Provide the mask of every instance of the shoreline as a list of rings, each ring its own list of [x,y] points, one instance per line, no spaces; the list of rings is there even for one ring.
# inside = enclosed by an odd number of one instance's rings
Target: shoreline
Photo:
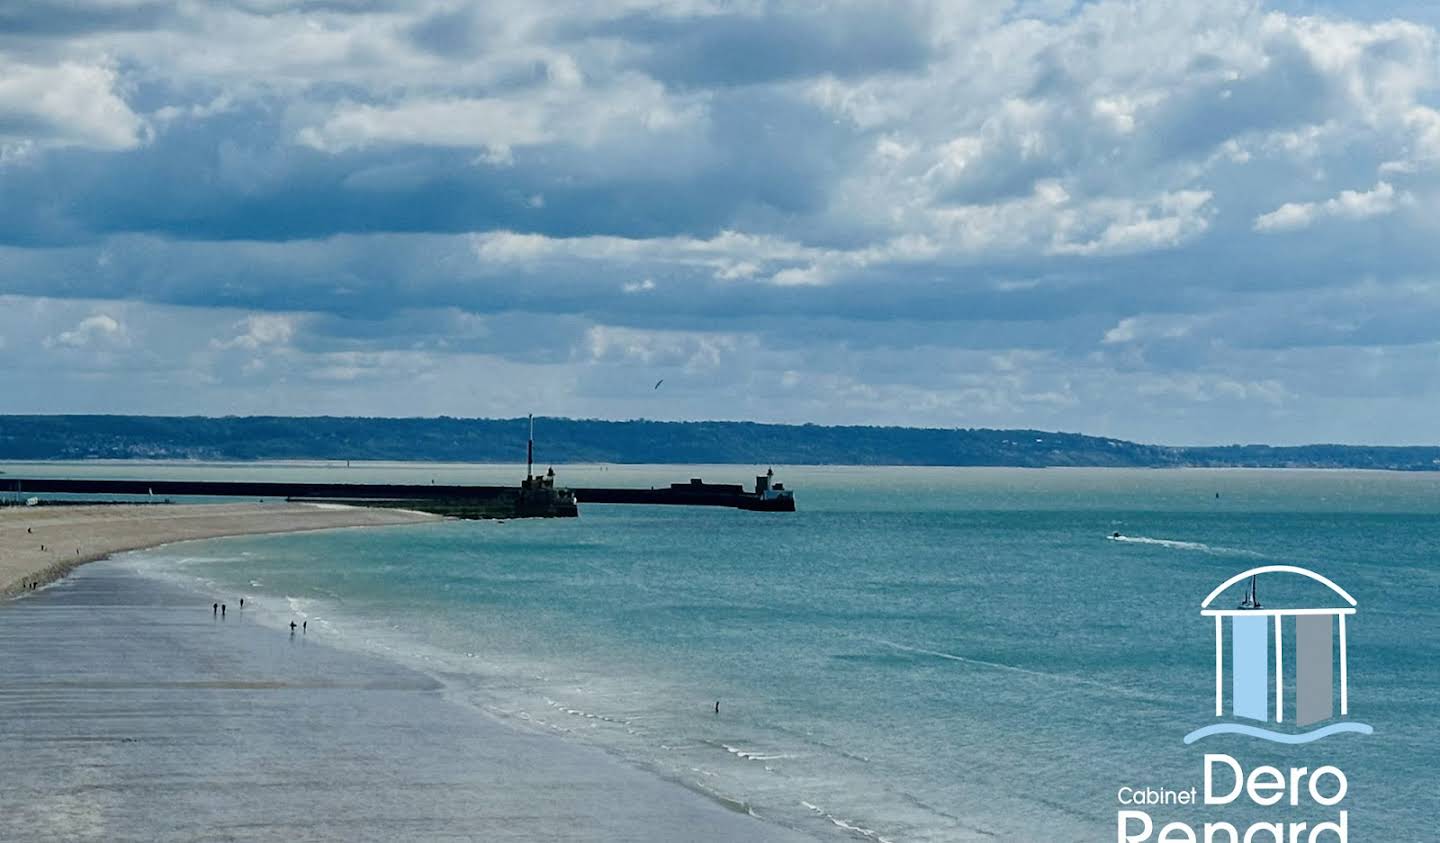
[[[31,591],[62,578],[78,567],[122,552],[149,549],[177,542],[235,536],[291,533],[354,527],[377,527],[442,521],[442,517],[406,510],[289,503],[225,503],[221,504],[115,504],[54,507],[7,507],[0,510],[0,601]]]
[[[450,706],[457,707],[502,729],[603,758],[605,763],[617,765],[631,772],[640,774],[666,788],[679,788],[679,798],[689,797],[722,810],[725,814],[761,824],[763,831],[750,833],[743,839],[800,843],[815,839],[814,833],[760,813],[745,799],[729,796],[700,782],[650,764],[616,755],[601,747],[556,731],[556,724],[503,713],[464,695],[451,670],[432,664],[411,664],[395,654],[321,632],[323,643],[313,644],[355,658],[425,677],[434,686],[426,690],[439,694]],[[163,593],[183,593],[193,596],[202,605],[212,597],[196,583],[148,571],[135,565],[133,558],[176,544],[186,544],[207,539],[189,539],[115,554],[101,561],[106,577],[121,576],[146,582]],[[248,593],[249,601],[242,610],[245,623],[264,628],[274,635],[285,635],[285,612],[277,604],[286,598],[279,593]],[[307,618],[307,612],[292,610],[287,614],[293,619]],[[851,828],[826,814],[827,820],[843,829]],[[219,539],[244,537],[222,535]],[[312,625],[317,618],[309,614]]]
[[[0,646],[16,656],[0,665],[0,716],[17,727],[0,731],[0,764],[15,772],[0,783],[0,839],[272,839],[359,840],[430,839],[453,836],[515,840],[570,839],[689,840],[710,843],[739,839],[791,843],[814,839],[595,748],[500,718],[450,697],[440,676],[393,660],[336,645],[322,636],[289,634],[264,623],[246,607],[218,620],[187,588],[136,572],[116,560],[106,560],[0,612]]]
[[[23,705],[11,714],[23,720],[51,715],[25,711],[24,699],[32,695],[46,696],[61,688],[79,698],[97,692],[160,688],[180,697],[221,693],[280,696],[380,691],[440,698],[445,721],[466,722],[493,740],[527,743],[533,751],[525,776],[545,789],[577,784],[568,780],[579,775],[586,791],[628,782],[592,820],[602,826],[615,823],[632,839],[664,839],[698,819],[705,831],[695,839],[751,839],[798,842],[810,836],[756,815],[750,806],[677,777],[618,759],[601,750],[450,697],[443,676],[337,642],[287,638],[261,602],[252,610],[238,609],[227,622],[272,642],[246,642],[238,653],[216,654],[206,661],[217,663],[241,655],[242,662],[213,676],[169,652],[177,647],[137,640],[102,616],[112,635],[86,633],[84,653],[57,660],[55,654],[17,676],[0,676],[11,695],[0,700],[0,716],[8,703]],[[106,611],[130,615],[149,604],[189,606],[188,587],[127,570],[123,556],[193,541],[440,522],[447,518],[413,511],[298,503],[248,504],[148,505],[111,504],[0,509],[0,640],[13,637],[17,620],[24,630],[32,616],[50,615],[81,593],[112,607]],[[271,676],[274,671],[288,672],[272,651],[263,658],[259,676],[244,666],[244,653],[286,641],[345,665],[345,677]],[[453,774],[488,779],[496,774],[496,758]],[[159,683],[133,675],[129,665],[137,658],[146,665],[142,672],[172,674]],[[19,829],[35,831],[49,822],[32,813],[19,821]],[[209,710],[202,717],[223,730],[229,712]],[[20,762],[30,751],[11,745],[0,735],[0,759],[20,749]],[[47,787],[35,786],[26,801],[47,798]],[[672,829],[657,836],[647,826],[655,820]],[[96,714],[86,710],[78,716],[109,718],[108,704]],[[75,555],[66,558],[61,540],[80,547]],[[368,733],[359,739],[362,744],[384,740]],[[0,805],[13,795],[0,786]],[[113,583],[120,584],[120,600],[112,596]],[[129,744],[135,737],[103,738]],[[177,701],[176,706],[187,709],[196,703]],[[122,677],[110,675],[119,664]],[[203,604],[197,614],[208,620]],[[59,617],[72,617],[68,607]]]

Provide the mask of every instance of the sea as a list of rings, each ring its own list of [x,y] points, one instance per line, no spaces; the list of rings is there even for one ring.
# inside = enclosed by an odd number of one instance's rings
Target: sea
[[[184,543],[119,557],[125,570],[203,593],[242,596],[277,628],[301,620],[322,641],[389,659],[436,678],[449,698],[525,729],[584,744],[765,820],[824,839],[891,841],[1100,841],[1116,839],[1121,788],[1202,789],[1207,754],[1228,754],[1245,770],[1337,768],[1347,784],[1338,805],[1319,804],[1301,784],[1295,799],[1262,808],[1242,796],[1228,806],[1148,806],[1157,833],[1164,823],[1334,822],[1345,811],[1349,840],[1436,841],[1435,764],[1440,758],[1440,474],[1295,470],[1149,470],[774,466],[777,479],[796,492],[797,513],[760,513],[708,508],[582,504],[580,518],[439,523]],[[1349,718],[1374,729],[1292,746],[1229,734],[1185,745],[1184,736],[1215,721],[1214,620],[1199,613],[1208,593],[1237,574],[1267,565],[1298,565],[1328,578],[1356,599],[1347,623]],[[402,464],[141,465],[0,465],[10,474],[492,483],[517,479],[518,466]],[[585,466],[556,466],[559,484],[645,487],[687,480],[749,483],[768,466]],[[1266,605],[1332,605],[1334,593],[1306,577],[1270,572],[1257,581]],[[1223,608],[1239,600],[1243,583],[1218,599]]]

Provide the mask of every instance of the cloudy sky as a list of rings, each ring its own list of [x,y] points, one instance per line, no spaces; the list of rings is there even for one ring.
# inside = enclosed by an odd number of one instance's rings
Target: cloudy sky
[[[714,2],[431,2],[420,0],[55,1],[0,5],[0,412],[235,413],[700,418],[1062,429],[1165,442],[1440,442],[1440,12],[1429,2],[951,0],[929,4]]]

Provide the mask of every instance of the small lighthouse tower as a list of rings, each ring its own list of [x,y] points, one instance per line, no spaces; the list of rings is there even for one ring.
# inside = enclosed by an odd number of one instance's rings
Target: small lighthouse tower
[[[528,418],[529,432],[527,442],[527,453],[526,476],[522,482],[517,503],[517,517],[574,517],[578,512],[574,495],[569,489],[555,489],[555,473],[552,466],[542,477],[534,474],[534,419],[531,413]]]

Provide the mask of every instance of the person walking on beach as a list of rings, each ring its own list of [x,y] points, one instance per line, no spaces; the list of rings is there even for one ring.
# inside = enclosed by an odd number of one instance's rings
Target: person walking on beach
[[[241,597],[239,601],[239,606],[242,610],[244,607],[245,601],[243,597]]]
[[[290,633],[291,637],[293,637],[297,624],[292,620],[289,625],[290,627]]]
[[[720,712],[720,703],[718,700],[715,703],[714,712],[717,716]]]
[[[218,602],[214,602],[216,603],[212,603],[212,616],[218,614],[219,606]]]
[[[308,619],[302,622],[302,634],[308,634]]]
[[[222,618],[224,618],[226,613],[226,605],[222,603],[220,607],[220,613]]]

